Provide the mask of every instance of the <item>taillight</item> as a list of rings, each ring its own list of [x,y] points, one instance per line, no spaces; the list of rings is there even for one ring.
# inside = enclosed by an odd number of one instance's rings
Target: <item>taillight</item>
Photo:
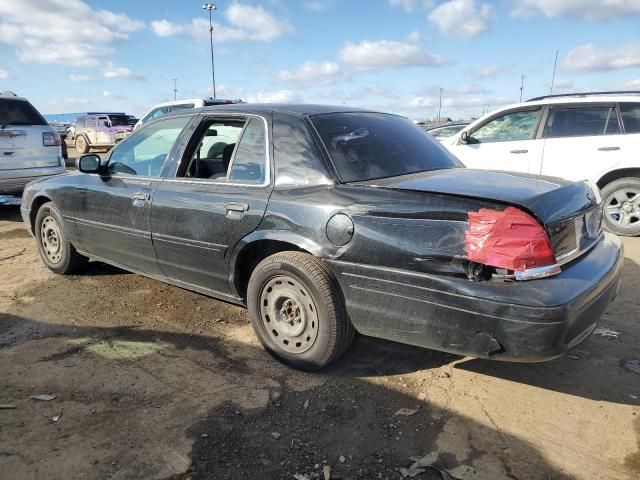
[[[535,278],[559,273],[560,269],[556,264],[556,260],[550,240],[547,233],[534,217],[515,207],[508,207],[502,211],[487,209],[481,209],[477,212],[468,212],[468,229],[465,235],[465,250],[469,261],[510,271],[519,279]]]
[[[42,135],[43,146],[57,146],[61,145],[61,139],[60,135],[54,132],[43,132]]]

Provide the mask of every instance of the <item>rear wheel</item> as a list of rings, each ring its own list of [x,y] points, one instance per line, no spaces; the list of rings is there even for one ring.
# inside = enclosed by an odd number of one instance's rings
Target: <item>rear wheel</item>
[[[640,235],[640,178],[630,177],[626,177],[612,182],[606,185],[600,192],[604,202],[604,214],[603,219],[605,228],[609,231],[624,236],[635,236]]]
[[[315,370],[325,366],[340,356],[351,344],[355,331],[347,315],[343,297],[336,279],[323,261],[311,255],[299,252],[281,252],[264,259],[254,270],[248,285],[247,300],[251,321],[256,334],[267,351],[284,363],[303,370]]]
[[[67,274],[78,270],[86,265],[88,259],[78,253],[69,241],[62,222],[61,216],[57,209],[52,202],[47,202],[40,207],[36,216],[35,226],[34,231],[40,256],[49,269],[60,274]]]
[[[85,154],[89,151],[89,147],[86,140],[83,136],[78,136],[75,141],[75,145],[76,149],[79,154]]]

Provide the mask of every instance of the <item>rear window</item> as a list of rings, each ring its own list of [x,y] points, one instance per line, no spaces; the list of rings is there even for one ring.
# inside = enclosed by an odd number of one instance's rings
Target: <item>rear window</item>
[[[111,122],[112,126],[128,126],[129,124],[129,120],[128,116],[124,115],[109,115],[109,118]]]
[[[461,167],[461,163],[427,134],[408,119],[391,114],[352,112],[315,115],[310,118],[318,131],[340,177],[343,182],[350,182],[376,179],[434,170]]]
[[[48,123],[40,114],[30,103],[24,100],[0,99],[0,126],[7,125],[45,125]]]

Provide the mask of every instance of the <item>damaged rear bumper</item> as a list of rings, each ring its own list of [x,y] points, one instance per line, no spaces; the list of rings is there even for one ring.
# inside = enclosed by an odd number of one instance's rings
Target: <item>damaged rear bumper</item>
[[[598,320],[616,295],[619,288],[624,255],[621,243],[617,235],[605,234],[604,238],[587,253],[570,264],[563,266],[561,273],[553,277],[525,282],[496,283],[492,282],[472,282],[463,279],[332,261],[328,262],[338,278],[346,299],[348,313],[356,329],[363,334],[461,355],[510,361],[531,362],[550,360],[561,355],[587,338],[595,328]]]

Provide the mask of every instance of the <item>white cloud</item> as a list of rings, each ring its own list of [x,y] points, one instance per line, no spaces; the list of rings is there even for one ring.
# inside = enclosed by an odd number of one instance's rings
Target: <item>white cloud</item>
[[[83,82],[91,80],[91,77],[87,75],[77,74],[70,74],[69,77],[71,81],[76,82]]]
[[[337,78],[342,75],[339,65],[333,62],[322,62],[308,61],[294,69],[281,71],[276,75],[279,80],[300,86],[326,85],[334,83]]]
[[[420,0],[388,0],[391,6],[403,8],[406,12],[410,12],[416,9],[423,2]]]
[[[504,73],[508,72],[512,69],[509,67],[498,65],[490,65],[483,67],[469,71],[469,75],[475,77],[483,79],[492,78]]]
[[[278,19],[269,13],[261,6],[252,6],[238,3],[234,3],[223,12],[229,26],[213,22],[214,41],[220,42],[251,40],[265,42],[270,42],[280,37],[293,32],[293,27],[285,21]],[[164,19],[151,22],[151,29],[159,37],[169,37],[179,35],[186,35],[200,38],[209,37],[209,20],[202,18],[194,18],[188,23],[175,23]]]
[[[300,96],[289,90],[280,90],[278,91],[258,91],[248,95],[246,100],[251,103],[294,103],[301,102]]]
[[[406,40],[410,43],[418,43],[422,40],[422,36],[420,32],[416,30],[414,30],[414,31],[407,35]]]
[[[318,12],[327,10],[334,4],[333,0],[308,0],[304,2],[304,7],[309,10]]]
[[[640,78],[624,83],[624,88],[629,89],[640,89]]]
[[[640,0],[517,0],[512,10],[512,15],[516,17],[529,17],[538,14],[544,15],[549,18],[565,17],[570,18],[579,18],[593,21],[597,21],[623,17],[640,13]]]
[[[109,55],[114,51],[108,46],[115,42],[127,40],[129,33],[143,28],[144,24],[123,14],[100,9],[94,9],[80,0],[21,0],[21,1],[0,1],[0,42],[14,45],[19,60],[29,63],[58,64],[76,66],[90,66],[99,64],[101,58]]]
[[[9,78],[9,74],[7,70],[0,68],[0,80],[6,79]]]
[[[103,76],[106,78],[118,78],[139,80],[143,80],[145,77],[139,74],[134,73],[129,68],[117,66],[110,62],[109,62],[103,70]]]
[[[631,43],[622,46],[614,50],[606,50],[598,48],[592,44],[587,44],[576,47],[569,51],[563,63],[563,68],[568,71],[582,72],[599,71],[604,71],[636,67],[640,67],[640,43]]]
[[[423,51],[418,46],[402,42],[382,40],[376,41],[365,40],[357,44],[351,43],[347,43],[339,52],[339,57],[342,62],[354,68],[363,70],[393,67],[426,66],[437,66],[446,63],[441,57]]]
[[[450,0],[440,5],[430,12],[427,19],[436,26],[443,33],[462,38],[471,38],[489,30],[494,17],[493,7],[487,3],[478,3],[476,6],[476,0]]]

